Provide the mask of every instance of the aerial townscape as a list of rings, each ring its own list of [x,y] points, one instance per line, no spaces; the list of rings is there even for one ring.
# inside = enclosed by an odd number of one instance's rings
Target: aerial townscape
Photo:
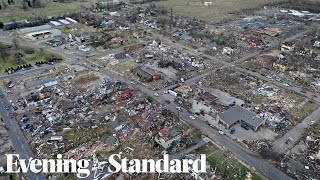
[[[99,174],[92,173],[85,179],[138,180],[214,180],[259,180],[263,179],[276,180],[320,180],[320,0],[18,0],[1,0],[0,8],[0,180],[68,180],[79,179],[75,173],[43,173],[24,172],[7,173],[7,154],[18,154],[21,159],[56,159],[59,153],[66,159],[86,159],[93,163],[106,160],[114,153],[130,159],[148,159],[161,160],[166,154],[172,159],[199,159],[201,155],[206,155],[206,173],[200,173],[189,167],[189,172],[179,173],[111,173],[107,167],[93,167],[92,171],[99,170]]]

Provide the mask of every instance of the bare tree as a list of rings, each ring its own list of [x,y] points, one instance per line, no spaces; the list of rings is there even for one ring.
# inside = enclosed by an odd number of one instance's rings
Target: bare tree
[[[0,43],[0,55],[3,61],[5,61],[5,57],[7,56],[8,52],[8,50],[6,46]]]
[[[8,8],[8,4],[3,0],[2,1],[2,6],[4,9]]]
[[[13,38],[15,39],[12,39],[12,43],[14,48],[17,49],[18,49],[19,45],[19,42],[17,38]]]
[[[24,0],[22,0],[21,3],[22,8],[23,10],[27,10],[28,8],[27,2]]]
[[[20,64],[22,61],[22,55],[19,53],[15,53],[13,54],[13,58],[16,62],[16,63]]]
[[[173,24],[173,8],[171,6],[170,11],[170,19],[172,26]]]
[[[42,5],[40,1],[41,0],[32,0],[32,7],[34,8],[38,8],[42,7]]]

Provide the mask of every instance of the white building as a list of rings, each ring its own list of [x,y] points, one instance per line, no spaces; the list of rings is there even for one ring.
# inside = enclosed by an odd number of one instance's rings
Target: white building
[[[205,1],[207,2],[204,2],[204,6],[212,6],[213,4],[213,3],[209,1]]]

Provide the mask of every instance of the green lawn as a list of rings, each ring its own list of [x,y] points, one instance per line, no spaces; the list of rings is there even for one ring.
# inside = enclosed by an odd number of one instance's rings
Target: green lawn
[[[210,166],[212,167],[216,167],[217,169],[217,173],[222,176],[225,179],[239,180],[243,180],[245,179],[248,172],[250,172],[250,169],[249,169],[238,161],[235,157],[228,155],[227,153],[210,143],[209,143],[195,151],[200,154],[206,154],[207,156],[207,160]],[[262,180],[263,178],[258,175],[254,173],[252,173],[252,179],[255,180]]]
[[[14,5],[10,5],[7,9],[4,9],[0,10],[0,22],[6,22],[14,20],[12,19],[18,20],[22,20],[30,18],[34,18],[37,16],[56,16],[61,15],[67,13],[71,13],[77,11],[79,11],[80,6],[86,6],[90,5],[93,0],[79,0],[73,1],[70,3],[64,3],[54,2],[51,0],[40,0],[40,1],[44,6],[44,8],[30,8],[24,11],[21,7],[21,3],[18,1],[13,1],[16,2]]]
[[[61,56],[53,53],[44,51],[36,50],[35,51],[33,54],[30,54],[26,55],[25,60],[29,62],[29,63],[33,63],[41,61],[45,61],[50,58],[55,57],[53,58],[57,58],[64,59]]]
[[[68,131],[63,134],[64,137],[67,141],[72,142],[76,141],[79,137],[80,139],[79,141],[81,142],[81,138],[86,136],[90,136],[91,137],[95,135],[95,134],[99,134],[100,136],[105,138],[110,136],[110,132],[107,126],[103,125],[93,129],[91,128],[83,129],[80,131],[75,130],[71,131]]]
[[[208,155],[207,158],[208,161],[210,165],[214,167],[215,166],[221,166],[223,161],[226,158],[224,157],[225,153],[221,150],[218,150],[214,152],[213,153]]]
[[[320,106],[317,104],[312,102],[308,102],[304,104],[302,108],[302,111],[306,114],[310,114],[318,108]]]
[[[61,29],[60,27],[61,32],[64,34],[68,35],[72,33],[72,30],[70,28],[66,27],[62,27]]]
[[[14,68],[18,66],[19,65],[23,65],[27,63],[18,64],[14,61],[13,61],[11,57],[6,57],[5,60],[0,59],[0,74],[4,73],[6,69],[13,67]]]
[[[8,51],[4,59],[3,60],[1,56],[0,59],[0,74],[5,72],[6,69],[11,68],[15,68],[18,66],[24,65],[27,64],[33,64],[38,61],[45,61],[49,58],[52,57],[59,58],[63,59],[60,55],[45,51],[42,51],[38,49],[33,49],[34,51],[35,52],[31,54],[27,54],[26,51],[27,49],[31,49],[33,48],[23,47],[21,46],[16,49],[12,48]],[[14,59],[13,54],[15,54],[16,53],[20,53],[24,56],[22,58],[23,60],[19,62],[18,62],[15,60]]]
[[[239,180],[245,180],[247,173],[251,171],[250,170],[236,159],[234,157],[228,158],[227,157],[225,153],[221,150],[218,150],[213,153],[207,157],[207,160],[211,167],[217,167],[218,171],[223,174],[224,178],[228,179]],[[259,180],[263,179],[263,178],[256,174],[252,174],[252,179],[255,180]]]
[[[264,97],[257,95],[253,98],[252,102],[255,104],[261,104],[265,102],[266,100]]]

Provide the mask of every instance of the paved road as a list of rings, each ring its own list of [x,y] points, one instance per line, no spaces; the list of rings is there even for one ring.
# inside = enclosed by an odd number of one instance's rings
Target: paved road
[[[180,112],[180,117],[186,122],[192,126],[198,129],[204,134],[206,135],[216,143],[223,147],[227,149],[231,152],[241,160],[249,165],[254,167],[264,176],[270,179],[283,180],[293,179],[275,167],[265,160],[260,158],[260,157],[244,148],[226,136],[221,136],[218,132],[201,120],[197,118],[194,121],[189,118],[190,114],[185,110],[182,112]],[[168,104],[167,103],[167,108],[174,111],[175,108],[174,105]],[[156,99],[162,103],[164,103],[162,98],[160,98]]]
[[[30,148],[28,143],[23,134],[18,124],[15,119],[10,119],[8,116],[9,112],[13,112],[12,109],[8,110],[5,109],[5,106],[10,105],[8,101],[5,96],[4,97],[0,99],[0,116],[2,117],[3,121],[8,128],[8,132],[12,142],[15,148],[15,152],[20,155],[21,160],[22,159],[27,159],[31,157],[34,158],[34,156]],[[45,180],[45,179],[42,173],[36,174],[35,174],[30,171],[28,171],[27,175],[29,179],[30,180]],[[3,93],[0,89],[0,94],[4,94]]]
[[[277,140],[273,143],[273,150],[274,148],[275,152],[284,153],[290,149],[294,147],[294,145],[302,136],[305,131],[304,129],[310,126],[309,123],[312,121],[316,122],[320,121],[320,108],[317,109],[317,110],[312,113],[307,117],[300,123],[288,132],[281,138]],[[292,142],[288,144],[285,143],[285,142],[288,138],[292,138]]]
[[[264,176],[270,179],[282,180],[286,180],[293,179],[272,165],[264,159],[262,159],[255,154],[246,149],[235,142],[226,136],[220,135],[217,130],[214,129],[201,120],[197,118],[194,120],[189,119],[190,115],[186,110],[181,111],[183,112],[179,112],[180,118],[186,122],[193,127],[198,129],[216,143],[227,149],[237,156],[241,160],[249,165],[254,167]],[[143,92],[147,95],[152,97],[172,111],[178,113],[176,106],[172,103],[168,104],[163,96],[157,96],[159,97],[154,96],[154,91],[150,90],[143,85],[135,84],[131,84],[134,88],[138,89]],[[127,78],[109,72],[102,68],[98,71],[102,74],[129,84],[130,84],[130,80]],[[93,69],[91,66],[91,62],[87,61],[87,67]]]

